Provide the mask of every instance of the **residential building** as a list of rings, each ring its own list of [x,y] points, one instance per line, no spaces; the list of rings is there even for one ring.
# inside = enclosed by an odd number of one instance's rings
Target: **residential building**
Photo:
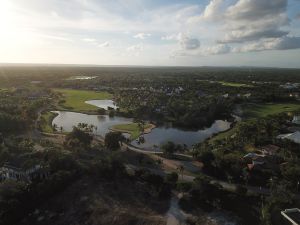
[[[270,144],[270,145],[263,146],[261,149],[261,151],[263,154],[264,155],[270,155],[268,156],[275,155],[277,153],[280,148],[280,147],[273,145]]]

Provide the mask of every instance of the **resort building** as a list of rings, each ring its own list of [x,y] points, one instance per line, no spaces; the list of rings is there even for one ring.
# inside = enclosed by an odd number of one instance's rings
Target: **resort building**
[[[287,209],[283,211],[281,211],[282,216],[286,219],[287,219],[288,222],[285,224],[300,225],[300,210],[297,208],[293,208],[291,209]]]
[[[0,179],[3,180],[8,180],[6,179],[22,181],[26,182],[30,182],[36,179],[44,179],[48,177],[49,175],[49,169],[40,165],[36,165],[32,167],[25,169],[26,168],[17,167],[7,163],[5,163],[0,169]]]

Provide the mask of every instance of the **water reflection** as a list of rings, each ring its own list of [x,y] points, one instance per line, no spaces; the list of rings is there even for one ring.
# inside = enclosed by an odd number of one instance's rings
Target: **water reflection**
[[[145,142],[139,144],[136,140],[131,143],[137,147],[141,147],[145,149],[154,150],[155,146],[159,146],[168,141],[171,141],[177,144],[184,144],[190,147],[194,144],[201,142],[215,134],[229,129],[231,123],[227,121],[220,120],[216,120],[210,127],[195,131],[188,130],[184,130],[170,126],[170,124],[164,126],[160,126],[152,130],[152,132],[144,135]],[[110,128],[115,125],[120,124],[127,124],[133,121],[131,118],[119,117],[110,117],[106,115],[89,115],[80,113],[70,112],[57,112],[58,116],[54,118],[52,123],[57,125],[58,128],[62,127],[64,131],[68,132],[72,130],[73,126],[76,126],[80,123],[92,124],[97,127],[96,134],[103,136],[108,133]]]

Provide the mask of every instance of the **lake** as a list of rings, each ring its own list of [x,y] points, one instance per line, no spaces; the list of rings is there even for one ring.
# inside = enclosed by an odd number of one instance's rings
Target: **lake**
[[[159,146],[167,142],[167,141],[171,141],[177,144],[186,144],[190,148],[193,144],[201,142],[210,137],[214,134],[228,130],[230,127],[231,122],[220,120],[216,120],[209,128],[205,128],[195,131],[184,130],[182,129],[170,127],[162,126],[164,127],[158,127],[152,130],[152,132],[144,135],[145,142],[140,144],[135,140],[131,144],[135,146],[150,150],[154,150],[153,145]]]
[[[114,101],[110,100],[88,100],[90,101],[85,101],[85,103],[101,108],[103,108],[107,110],[109,106],[110,107],[114,109],[117,109],[117,107]]]
[[[97,129],[96,133],[104,137],[106,133],[110,132],[109,131],[109,128],[115,125],[120,124],[127,124],[132,122],[132,119],[128,118],[120,117],[116,116],[114,117],[110,117],[107,115],[89,115],[80,113],[61,111],[57,111],[58,115],[56,116],[52,122],[52,124],[56,124],[58,128],[63,127],[63,131],[67,131],[68,132],[72,131],[73,126],[76,126],[80,123],[92,124],[96,126],[98,128]]]
[[[139,145],[136,140],[131,143],[135,146],[150,150],[153,149],[153,145],[159,146],[167,141],[171,141],[177,144],[185,144],[190,148],[193,144],[201,142],[207,138],[211,137],[212,135],[229,129],[231,123],[226,121],[220,120],[216,120],[209,128],[205,128],[195,131],[185,130],[173,127],[161,126],[153,129],[151,133],[144,135],[145,139],[145,143]],[[134,120],[132,118],[128,118],[115,116],[116,117],[110,117],[107,115],[89,115],[80,113],[61,111],[59,111],[57,116],[53,120],[52,124],[56,124],[58,128],[63,127],[63,131],[72,131],[73,126],[77,126],[79,123],[94,124],[97,128],[96,134],[103,136],[109,132],[109,128],[115,125],[120,124],[127,124],[132,122]]]

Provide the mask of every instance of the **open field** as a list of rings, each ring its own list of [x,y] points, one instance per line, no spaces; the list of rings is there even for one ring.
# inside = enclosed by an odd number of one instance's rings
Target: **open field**
[[[291,112],[296,110],[300,110],[300,104],[294,103],[289,103],[277,104],[270,103],[266,104],[254,104],[248,105],[243,108],[245,118],[251,118],[264,117],[270,115],[278,114],[284,112]]]
[[[107,92],[98,92],[81,90],[63,89],[54,89],[54,91],[58,92],[63,94],[65,102],[61,104],[62,107],[66,109],[77,111],[83,111],[96,110],[99,108],[98,107],[88,104],[85,103],[85,101],[92,100],[98,100],[111,99],[113,95]]]
[[[218,82],[224,86],[237,87],[253,87],[255,86],[247,84],[239,83],[228,82],[222,81],[220,81]]]
[[[130,124],[124,124],[116,125],[111,128],[111,130],[115,131],[119,131],[125,133],[129,133],[131,135],[131,139],[133,140],[138,138],[139,137],[141,133],[139,127],[137,123],[132,123]],[[153,124],[147,123],[144,127],[144,133],[149,133],[155,126]]]

